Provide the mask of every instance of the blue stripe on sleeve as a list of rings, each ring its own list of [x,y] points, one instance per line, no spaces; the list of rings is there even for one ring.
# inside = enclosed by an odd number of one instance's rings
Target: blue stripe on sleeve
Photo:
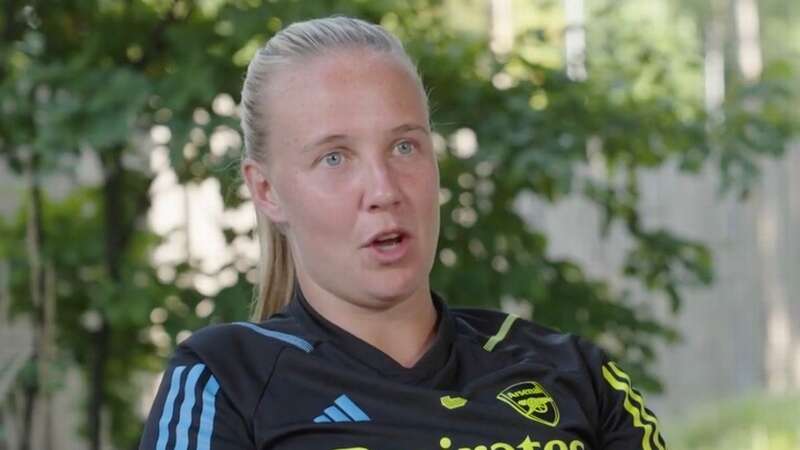
[[[169,437],[169,423],[172,418],[175,400],[180,389],[180,382],[181,376],[186,366],[177,366],[172,371],[170,375],[170,386],[159,421],[159,426],[158,437],[156,446],[156,450],[165,450]]]
[[[307,341],[299,337],[289,334],[262,328],[252,323],[246,322],[234,322],[234,324],[248,328],[262,335],[272,338],[277,339],[290,344],[308,353],[313,349],[313,346]]]
[[[175,450],[187,450],[188,446],[188,432],[192,419],[192,412],[195,402],[195,391],[197,380],[206,366],[203,364],[195,364],[190,370],[185,383],[185,389],[184,398],[180,410],[180,418],[176,430],[176,437]]]
[[[214,423],[216,395],[219,389],[219,385],[213,374],[209,379],[204,388],[202,395],[202,410],[200,418],[200,426],[197,439],[197,450],[209,450]]]
[[[356,421],[369,421],[370,419],[365,412],[349,399],[347,395],[342,394],[335,400],[335,404],[337,405]]]

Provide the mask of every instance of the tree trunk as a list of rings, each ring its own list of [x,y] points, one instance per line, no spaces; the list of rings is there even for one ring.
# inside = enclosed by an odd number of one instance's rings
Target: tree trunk
[[[489,5],[490,27],[490,48],[497,58],[503,59],[512,50],[514,41],[513,28],[513,14],[512,5],[510,0],[491,0]]]
[[[736,14],[736,20],[738,56],[739,69],[745,80],[750,83],[758,81],[761,75],[763,63],[760,41],[760,19],[757,0],[736,0],[735,10]]]
[[[587,79],[586,58],[586,40],[584,2],[583,0],[563,0],[564,9],[567,23],[566,22],[565,41],[566,66],[567,76],[574,81],[583,81]]]
[[[706,26],[705,39],[704,77],[705,87],[705,106],[708,113],[715,114],[719,112],[723,104],[726,90],[725,69],[725,33],[724,6],[718,1],[712,3],[712,13]]]
[[[45,287],[44,265],[42,259],[42,249],[44,240],[42,218],[42,194],[38,178],[39,156],[33,152],[26,165],[26,175],[30,200],[27,211],[27,220],[26,247],[30,270],[30,296],[33,308],[34,338],[33,352],[30,363],[34,365],[33,379],[24,389],[23,418],[23,430],[20,442],[20,450],[31,450],[34,430],[34,423],[36,406],[41,394],[41,382],[42,366],[48,364],[42,352],[46,344],[45,340],[46,318],[44,313]],[[49,434],[49,429],[43,431]]]
[[[41,357],[38,369],[38,377],[44,387],[40,396],[41,401],[42,427],[42,445],[44,450],[50,450],[54,449],[53,422],[53,393],[47,388],[49,380],[54,376],[50,370],[55,357],[56,350],[53,340],[53,332],[55,321],[56,293],[55,286],[56,281],[55,270],[52,262],[48,261],[43,267],[44,283],[42,312],[41,345]]]
[[[108,354],[107,349],[107,342],[109,332],[106,319],[103,316],[98,330],[92,332],[92,348],[94,357],[92,365],[91,380],[92,378],[88,415],[90,448],[93,450],[100,450],[102,444],[101,435],[102,424],[101,419],[101,415],[105,399],[105,384],[104,377]]]
[[[124,211],[122,193],[124,171],[121,162],[123,147],[118,147],[104,151],[102,155],[104,177],[103,192],[104,230],[104,254],[107,273],[112,283],[118,285],[121,281],[121,261],[126,231],[123,217]],[[109,355],[109,343],[112,333],[112,329],[105,312],[101,309],[99,313],[99,327],[92,332],[92,341],[93,358],[91,374],[91,397],[89,403],[89,432],[91,450],[100,450],[102,445],[102,413],[105,402],[106,381],[105,372]]]
[[[789,233],[782,229],[784,225],[786,206],[783,198],[789,190],[787,186],[789,174],[785,167],[785,161],[775,160],[764,164],[760,191],[754,200],[757,213],[757,234],[759,254],[762,302],[765,313],[766,340],[763,351],[766,387],[771,393],[780,394],[787,392],[792,385],[793,361],[796,349],[793,345],[791,306],[791,285],[785,275],[789,273],[785,268],[789,261],[785,254]]]

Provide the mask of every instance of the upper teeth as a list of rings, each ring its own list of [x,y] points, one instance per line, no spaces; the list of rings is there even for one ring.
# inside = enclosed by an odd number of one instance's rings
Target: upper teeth
[[[394,239],[398,237],[399,237],[399,233],[393,233],[388,235],[387,235],[380,238],[377,240],[383,240]]]

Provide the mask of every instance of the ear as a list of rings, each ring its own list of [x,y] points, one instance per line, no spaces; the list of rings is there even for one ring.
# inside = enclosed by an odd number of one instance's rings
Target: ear
[[[285,214],[282,207],[282,203],[268,176],[266,168],[261,164],[250,158],[245,158],[242,163],[241,168],[243,178],[250,192],[252,200],[256,208],[264,213],[274,224],[281,224],[286,222]]]

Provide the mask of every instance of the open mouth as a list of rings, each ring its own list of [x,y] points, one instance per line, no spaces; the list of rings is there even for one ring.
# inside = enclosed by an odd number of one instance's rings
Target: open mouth
[[[406,239],[405,234],[395,233],[394,235],[379,239],[373,241],[372,245],[381,249],[390,249],[395,247],[401,243]]]

